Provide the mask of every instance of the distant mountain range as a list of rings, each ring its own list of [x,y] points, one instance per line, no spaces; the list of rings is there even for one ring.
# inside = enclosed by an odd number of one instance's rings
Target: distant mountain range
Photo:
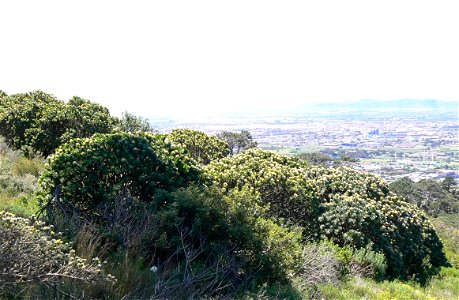
[[[354,102],[340,103],[329,103],[311,104],[300,107],[300,110],[329,112],[344,111],[353,111],[357,112],[368,111],[441,111],[446,111],[457,112],[459,108],[459,101],[455,101],[449,102],[430,99],[421,100],[405,99],[401,99],[399,100],[384,101],[372,100],[363,100]]]
[[[406,116],[410,115],[425,116],[447,116],[454,119],[459,115],[459,101],[442,101],[431,99],[418,100],[410,99],[401,99],[388,101],[374,100],[364,100],[348,102],[334,103],[310,103],[302,105],[290,106],[266,106],[260,107],[255,110],[245,110],[240,107],[241,111],[237,111],[231,110],[226,112],[214,113],[208,116],[201,116],[197,117],[191,114],[186,117],[179,118],[170,116],[150,116],[149,119],[158,122],[159,119],[165,122],[175,120],[183,120],[205,122],[211,122],[208,120],[221,120],[227,118],[231,119],[236,118],[243,118],[288,117],[310,117],[319,116],[343,117],[345,116],[354,117],[374,115],[385,115],[389,114],[393,116],[398,115]]]

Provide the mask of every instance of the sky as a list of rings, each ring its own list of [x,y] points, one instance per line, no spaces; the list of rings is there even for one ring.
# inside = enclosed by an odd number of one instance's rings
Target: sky
[[[17,0],[0,2],[0,89],[10,94],[41,89],[65,101],[75,95],[106,105],[116,116],[125,111],[144,116],[159,116],[210,115],[230,111],[255,111],[262,107],[275,108],[322,102],[341,102],[368,99],[382,100],[405,99],[433,99],[459,102],[459,2],[438,0],[330,1],[253,1],[249,0],[169,1],[81,1]]]

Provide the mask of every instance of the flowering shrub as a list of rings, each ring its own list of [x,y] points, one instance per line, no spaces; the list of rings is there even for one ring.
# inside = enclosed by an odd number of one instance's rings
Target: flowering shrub
[[[309,168],[309,165],[297,159],[278,155],[257,148],[251,149],[232,157],[228,157],[212,163],[205,168],[206,173],[212,178],[219,187],[226,191],[246,187],[254,193],[260,196],[261,205],[268,207],[269,215],[282,218],[308,229],[305,234],[311,233],[316,225],[314,215],[318,214],[318,192],[316,187],[311,180],[304,176]]]
[[[150,202],[154,200],[155,193],[159,190],[173,190],[199,178],[199,172],[193,160],[186,156],[183,149],[175,147],[169,143],[163,134],[134,133],[97,134],[90,138],[80,139],[74,139],[57,149],[55,154],[51,156],[39,181],[40,189],[39,195],[41,203],[46,204],[57,189],[61,188],[60,196],[71,202],[77,208],[81,210],[87,210],[103,202],[111,202],[119,192],[125,189],[129,190],[132,196],[137,198],[141,201]]]
[[[370,245],[373,250],[382,252],[386,256],[388,268],[386,273],[390,277],[408,278],[415,274],[421,282],[438,267],[447,265],[442,244],[435,230],[424,213],[411,204],[405,202],[400,198],[389,192],[388,186],[378,177],[364,173],[360,173],[348,168],[339,168],[335,169],[313,169],[306,175],[318,185],[322,201],[323,213],[317,218],[320,225],[319,238],[327,238],[340,245],[350,245],[356,248],[361,248]]]
[[[172,143],[187,149],[191,156],[193,158],[199,163],[204,165],[208,164],[212,161],[218,159],[228,156],[230,151],[227,143],[215,136],[209,136],[202,132],[189,129],[177,129],[168,134],[168,138]]]
[[[114,278],[110,275],[105,274],[102,270],[102,263],[97,258],[90,261],[78,257],[70,247],[60,239],[58,234],[54,233],[52,226],[47,226],[41,222],[33,222],[27,219],[18,217],[9,213],[0,210],[0,296],[14,295],[14,293],[25,288],[31,288],[35,285],[42,284],[54,288],[62,282],[68,280],[84,283],[99,283],[108,284],[114,282]]]
[[[267,207],[270,216],[285,219],[289,222],[303,227],[305,238],[319,240],[328,239],[341,246],[348,245],[356,249],[367,247],[384,254],[387,260],[387,276],[407,278],[415,274],[419,280],[424,280],[428,274],[447,264],[440,240],[424,213],[389,192],[387,185],[378,177],[345,168],[328,169],[319,167],[312,167],[298,160],[278,155],[258,149],[254,149],[235,156],[211,163],[204,171],[226,192],[244,187],[260,196],[260,204]]]

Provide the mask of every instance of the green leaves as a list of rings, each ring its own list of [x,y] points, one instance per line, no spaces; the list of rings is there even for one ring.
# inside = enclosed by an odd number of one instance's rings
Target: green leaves
[[[386,184],[378,177],[358,172],[348,168],[333,168],[311,167],[305,162],[297,159],[281,156],[258,149],[251,149],[241,154],[216,161],[205,167],[205,171],[223,191],[229,192],[244,188],[259,196],[259,205],[266,207],[266,216],[284,220],[291,224],[302,226],[305,239],[329,239],[341,246],[350,246],[357,249],[369,246],[374,250],[384,253],[387,259],[389,277],[407,278],[416,273],[419,278],[439,267],[447,264],[440,240],[432,226],[424,214],[413,206],[405,202],[390,192]],[[427,260],[430,264],[422,264]]]
[[[30,93],[5,96],[0,99],[0,133],[5,139],[5,141],[11,148],[23,150],[25,155],[29,155],[36,153],[46,157],[53,152],[55,148],[73,138],[89,137],[95,133],[107,133],[112,130],[115,119],[111,117],[107,109],[100,105],[78,97],[74,97],[67,103],[56,99],[53,95],[47,94],[41,91],[35,91]]]
[[[202,132],[189,129],[175,129],[168,135],[168,139],[174,144],[186,148],[192,158],[201,164],[206,165],[215,160],[228,156],[230,151],[226,142],[214,136],[209,136]]]
[[[217,137],[227,142],[231,155],[241,153],[246,150],[253,148],[257,146],[257,142],[253,140],[253,139],[249,131],[243,130],[239,133],[225,131],[217,135]]]
[[[57,149],[55,154],[49,158],[49,162],[40,180],[40,197],[42,202],[46,203],[49,196],[53,194],[58,185],[62,186],[62,196],[73,203],[77,207],[83,210],[88,209],[102,202],[111,202],[121,189],[128,188],[132,195],[145,202],[154,201],[155,192],[159,189],[172,190],[199,179],[199,170],[191,159],[186,157],[183,149],[177,148],[165,141],[165,135],[144,133],[116,133],[114,134],[97,134],[90,138],[80,139],[74,139]]]

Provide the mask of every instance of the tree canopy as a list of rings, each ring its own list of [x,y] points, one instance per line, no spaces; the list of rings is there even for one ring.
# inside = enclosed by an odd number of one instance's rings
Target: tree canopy
[[[252,136],[250,132],[246,130],[243,130],[239,133],[224,131],[217,135],[221,139],[227,142],[229,147],[230,153],[231,155],[240,153],[248,149],[253,148],[257,146],[257,142],[253,140]]]
[[[450,214],[459,212],[459,198],[458,185],[452,177],[447,177],[441,182],[431,179],[425,179],[415,182],[407,177],[403,177],[388,185],[393,192],[402,197],[407,201],[422,209],[431,215],[438,215],[442,213],[446,213]]]
[[[116,120],[109,113],[108,109],[100,105],[78,97],[74,97],[66,103],[59,100],[51,94],[47,94],[41,91],[35,91],[28,93],[11,95],[1,98],[0,103],[0,135],[4,137],[6,143],[14,149],[22,149],[26,155],[37,153],[43,156],[47,156],[53,152],[57,147],[73,138],[89,137],[95,133],[107,133],[111,131]]]

